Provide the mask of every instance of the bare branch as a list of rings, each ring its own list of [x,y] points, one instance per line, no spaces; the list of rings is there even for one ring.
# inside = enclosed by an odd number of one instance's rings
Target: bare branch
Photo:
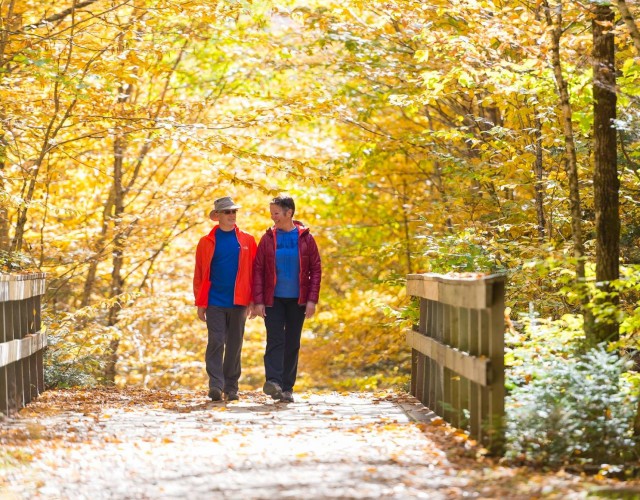
[[[58,13],[41,20],[39,22],[27,25],[22,29],[25,30],[35,29],[42,26],[59,21],[71,15],[76,11],[83,8],[92,5],[100,0],[85,0],[85,1],[77,3],[74,2],[74,5]]]

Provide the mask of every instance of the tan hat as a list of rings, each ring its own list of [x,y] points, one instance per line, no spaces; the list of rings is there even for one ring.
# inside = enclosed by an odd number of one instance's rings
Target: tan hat
[[[230,197],[226,196],[218,199],[214,201],[214,208],[209,214],[209,218],[213,220],[217,220],[217,213],[223,210],[229,210],[238,209],[242,207],[240,205],[236,205]]]

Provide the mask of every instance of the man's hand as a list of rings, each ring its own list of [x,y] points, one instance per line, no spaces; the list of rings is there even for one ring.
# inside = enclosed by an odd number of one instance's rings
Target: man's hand
[[[204,307],[198,307],[197,313],[198,317],[201,321],[206,322],[206,308]]]
[[[308,301],[306,305],[305,314],[305,316],[307,319],[312,317],[315,313],[316,309],[316,304],[313,302]]]
[[[266,317],[265,306],[264,304],[255,304],[253,308],[253,317],[254,317],[258,316],[263,318]]]

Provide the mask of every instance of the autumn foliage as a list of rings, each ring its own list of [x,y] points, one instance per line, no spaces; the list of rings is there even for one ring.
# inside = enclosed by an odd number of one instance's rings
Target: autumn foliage
[[[205,328],[196,318],[190,283],[196,241],[211,228],[207,215],[215,198],[229,193],[243,206],[238,223],[258,238],[269,224],[268,197],[286,190],[297,200],[296,217],[311,227],[323,257],[323,289],[317,317],[304,326],[300,387],[372,388],[407,384],[409,356],[402,331],[413,319],[402,281],[407,273],[426,271],[508,271],[507,300],[516,324],[522,313],[554,317],[583,311],[585,289],[573,286],[581,264],[588,282],[594,278],[596,219],[593,194],[593,94],[591,88],[592,13],[588,2],[436,1],[191,2],[187,0],[55,1],[3,1],[0,54],[0,258],[5,272],[36,268],[48,272],[46,316],[52,342],[51,383],[72,383],[77,369],[91,378],[156,388],[202,387]],[[617,314],[622,326],[621,350],[637,348],[638,193],[640,62],[636,36],[616,10],[615,47],[622,276]],[[249,321],[242,378],[246,389],[262,383],[263,325]],[[558,83],[558,61],[569,95],[569,126],[574,144],[580,220],[576,221],[562,104]],[[576,222],[582,228],[584,257],[576,262]],[[612,302],[603,301],[593,312],[602,315]],[[560,59],[555,61],[553,32],[562,34],[556,41]],[[635,4],[628,15],[639,18]]]

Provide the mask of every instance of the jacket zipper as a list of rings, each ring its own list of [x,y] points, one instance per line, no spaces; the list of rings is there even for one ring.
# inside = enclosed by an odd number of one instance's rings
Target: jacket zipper
[[[277,261],[276,255],[277,251],[277,234],[276,230],[272,230],[273,237],[274,243],[273,242],[274,252],[274,267],[273,271],[274,281],[274,296],[275,294],[275,289],[277,281],[276,261]]]

